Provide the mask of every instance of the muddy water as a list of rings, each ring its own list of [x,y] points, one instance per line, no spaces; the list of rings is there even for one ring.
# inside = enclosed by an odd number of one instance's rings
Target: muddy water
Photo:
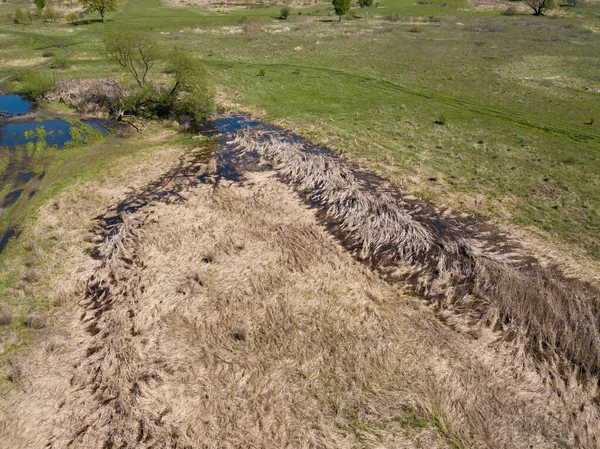
[[[99,134],[105,135],[110,132],[109,123],[102,120],[80,120],[68,118],[40,117],[36,114],[30,114],[33,108],[31,103],[16,95],[0,96],[0,254],[4,250],[11,238],[18,236],[18,231],[12,221],[5,219],[9,214],[19,208],[36,193],[37,186],[45,175],[46,167],[52,162],[54,151],[72,143],[85,143]]]

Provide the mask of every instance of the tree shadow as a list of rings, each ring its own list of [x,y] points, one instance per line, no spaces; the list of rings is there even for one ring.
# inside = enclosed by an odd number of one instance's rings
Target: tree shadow
[[[80,20],[70,23],[74,26],[88,25],[93,23],[104,23],[113,22],[113,20],[111,19],[107,19],[106,18],[104,22],[102,22],[102,19],[82,19],[84,20]]]

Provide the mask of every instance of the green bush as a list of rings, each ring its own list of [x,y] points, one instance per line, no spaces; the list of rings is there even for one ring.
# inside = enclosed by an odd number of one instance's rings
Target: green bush
[[[57,22],[61,15],[58,10],[49,5],[44,9],[42,16],[43,19],[47,21],[53,22]]]
[[[291,10],[289,6],[283,6],[280,11],[280,17],[282,20],[286,20],[290,14]]]
[[[80,20],[81,18],[80,14],[77,12],[71,12],[67,14],[65,18],[68,23],[73,24],[74,24]]]
[[[36,71],[27,69],[17,72],[10,87],[11,90],[24,95],[33,100],[41,98],[54,87],[54,81],[50,73],[40,70]]]
[[[266,76],[266,70],[265,68],[261,68],[259,71],[258,76],[262,76],[262,77]]]
[[[501,15],[508,16],[513,16],[517,14],[517,8],[513,6],[510,6],[502,11],[501,10]]]
[[[70,65],[67,60],[63,58],[60,58],[55,60],[51,63],[50,68],[55,69],[65,69],[69,67]]]
[[[445,116],[444,115],[440,115],[434,122],[434,124],[439,125],[445,125],[447,122],[447,120]]]
[[[136,88],[126,97],[117,101],[112,108],[126,114],[135,115],[149,119],[164,118],[179,120],[189,120],[196,123],[202,122],[211,118],[215,110],[215,91],[208,83],[208,75],[203,63],[181,48],[176,47],[165,53],[166,72],[172,75],[173,83],[171,87],[161,87],[148,83]]]
[[[33,15],[30,10],[26,12],[21,9],[22,8],[17,8],[14,13],[13,15],[9,14],[8,16],[13,22],[17,24],[21,24],[32,23],[33,21]]]

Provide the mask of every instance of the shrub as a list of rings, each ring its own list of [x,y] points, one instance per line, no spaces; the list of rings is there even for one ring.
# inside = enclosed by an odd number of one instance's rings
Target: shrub
[[[58,10],[49,5],[44,10],[42,16],[44,20],[52,22],[57,22],[61,15]]]
[[[266,76],[266,70],[265,68],[261,68],[259,71],[258,76],[262,76],[262,77]]]
[[[50,67],[50,68],[55,69],[65,69],[69,67],[69,64],[67,60],[63,58],[62,58],[54,60],[51,64]]]
[[[437,125],[445,125],[447,122],[447,120],[445,116],[443,115],[441,115],[433,122]]]
[[[66,15],[66,21],[69,23],[74,24],[79,21],[81,17],[79,13],[77,12],[71,12]]]
[[[286,20],[290,14],[291,10],[289,6],[283,6],[280,11],[280,17],[282,20]]]
[[[42,57],[47,58],[55,56],[55,53],[50,51],[46,51],[42,53]]]
[[[421,29],[419,27],[415,26],[412,26],[408,28],[408,32],[413,33],[417,33],[421,32]]]
[[[33,16],[31,12],[30,11],[24,12],[21,8],[17,8],[12,16],[10,16],[10,17],[14,23],[19,24],[31,23],[33,20]]]
[[[517,14],[517,8],[514,6],[510,6],[502,11],[501,10],[501,15],[508,16],[513,16]]]
[[[43,71],[35,71],[28,69],[19,71],[15,76],[14,80],[11,84],[11,90],[24,95],[33,100],[35,100],[44,96],[53,88],[54,82],[50,74]]]
[[[400,17],[398,13],[397,12],[395,13],[390,13],[387,17],[386,15],[386,20],[390,21],[391,22],[398,22],[400,19]]]

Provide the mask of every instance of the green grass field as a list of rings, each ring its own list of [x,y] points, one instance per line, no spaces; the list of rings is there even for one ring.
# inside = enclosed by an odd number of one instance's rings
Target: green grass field
[[[55,72],[60,77],[114,77],[125,80],[125,75],[102,56],[102,36],[117,28],[152,30],[165,45],[183,45],[204,60],[227,105],[234,104],[292,128],[322,144],[344,151],[357,161],[381,171],[414,195],[493,219],[498,222],[542,229],[556,239],[582,248],[596,258],[600,257],[600,7],[595,3],[554,11],[542,18],[523,13],[509,17],[499,14],[506,5],[487,10],[456,0],[419,4],[411,0],[384,0],[370,11],[371,20],[356,18],[337,23],[328,3],[293,9],[287,21],[277,19],[280,7],[270,6],[219,12],[218,8],[173,8],[152,0],[124,1],[120,12],[109,14],[107,25],[96,22],[74,26],[64,23],[9,24],[5,14],[17,5],[10,2],[0,5],[0,62],[0,77],[15,70],[15,63],[38,65],[49,40],[66,46],[67,50],[54,49],[57,58],[66,58],[67,68]],[[267,75],[257,76],[262,68]]]

